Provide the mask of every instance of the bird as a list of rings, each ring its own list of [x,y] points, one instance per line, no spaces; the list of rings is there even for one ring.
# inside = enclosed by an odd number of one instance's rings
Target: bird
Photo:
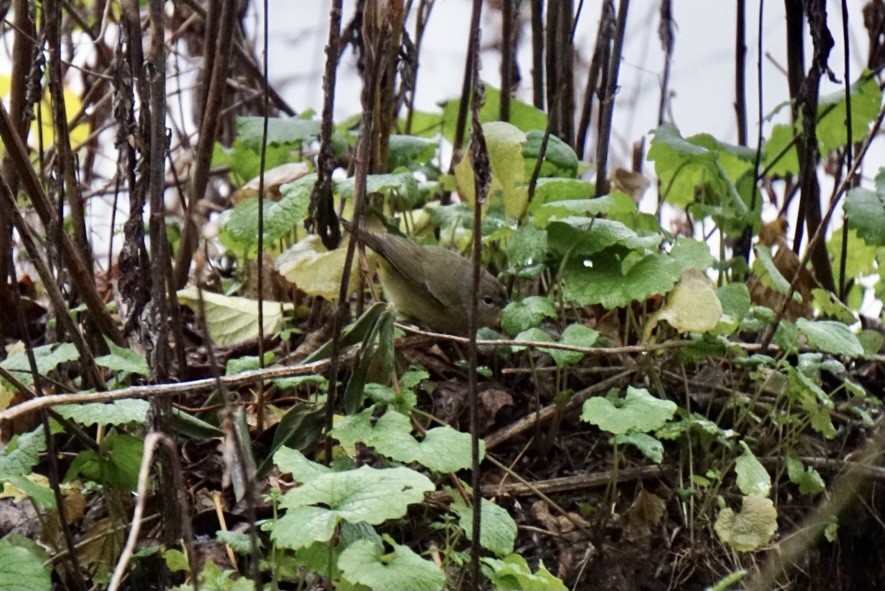
[[[359,227],[356,232],[357,238],[380,258],[379,276],[386,298],[400,316],[410,319],[436,332],[457,335],[467,335],[469,328],[468,317],[473,295],[473,262],[458,253],[440,246],[421,245],[405,237],[390,233],[375,233]],[[509,300],[506,289],[497,278],[485,269],[481,269],[478,298],[477,327],[485,326],[495,328],[499,325],[501,312]],[[350,221],[342,220],[345,229],[353,234],[354,226]]]

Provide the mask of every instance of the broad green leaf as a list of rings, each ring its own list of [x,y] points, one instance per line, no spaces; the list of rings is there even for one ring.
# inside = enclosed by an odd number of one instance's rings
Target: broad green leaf
[[[740,442],[744,452],[736,459],[735,470],[737,477],[736,482],[741,492],[745,495],[756,495],[762,497],[766,497],[770,494],[771,486],[771,478],[767,471],[744,442]]]
[[[313,188],[316,182],[316,174],[311,174],[280,187],[281,197],[279,201],[263,200],[264,247],[269,248],[274,247],[283,238],[292,234],[294,230],[302,225],[307,213]],[[222,215],[220,220],[221,230],[220,239],[225,246],[237,252],[245,251],[249,256],[256,252],[258,240],[258,224],[259,202],[258,197],[251,197],[243,200],[232,209]]]
[[[63,343],[59,345],[46,345],[34,348],[33,353],[36,361],[37,369],[40,375],[45,375],[57,368],[59,364],[79,360],[79,354],[75,346],[70,343]],[[0,366],[9,371],[20,381],[27,385],[33,385],[33,378],[29,361],[26,352],[22,349],[11,353],[6,359],[0,362]]]
[[[808,341],[809,346],[834,355],[844,355],[850,357],[860,357],[864,355],[864,350],[857,338],[848,326],[840,322],[823,320],[815,321],[799,318],[796,322],[796,326]]]
[[[380,545],[368,540],[359,540],[352,543],[342,552],[338,560],[338,566],[344,578],[351,583],[356,583],[378,591],[393,591],[407,589],[411,591],[438,591],[444,588],[446,578],[444,572],[432,562],[422,558],[408,547],[394,543],[392,539],[385,535],[385,540],[392,549],[388,554]]]
[[[567,195],[549,195],[548,200],[539,201],[537,192],[536,197],[532,203],[533,223],[539,227],[546,227],[551,221],[579,216],[589,216],[604,215],[613,220],[620,221],[630,220],[637,211],[634,203],[630,197],[622,193],[615,193],[595,198],[573,198]],[[540,186],[545,187],[552,183],[553,187],[550,192],[561,184],[562,179],[546,179],[549,183]],[[583,181],[570,181],[576,183]]]
[[[517,534],[517,524],[506,510],[498,505],[486,499],[482,499],[481,507],[482,507],[480,540],[481,546],[499,556],[504,556],[512,554]],[[464,532],[465,536],[468,541],[472,540],[472,530],[473,508],[457,499],[453,504],[452,509],[458,517],[458,524]]]
[[[875,264],[876,256],[882,250],[873,242],[869,243],[862,239],[856,229],[852,229],[852,224],[849,224],[847,243],[847,252],[851,255],[846,257],[845,274],[847,279],[876,274]],[[830,254],[833,261],[841,261],[842,245],[842,234],[844,226],[834,231],[827,243],[827,250]],[[873,234],[877,230],[871,226]],[[846,199],[850,197],[850,192]],[[883,228],[879,225],[878,229]],[[884,201],[882,207],[885,207]]]
[[[150,375],[150,369],[144,355],[125,347],[120,347],[111,341],[106,341],[110,350],[110,354],[94,358],[97,365],[99,365],[115,371],[144,376]]]
[[[379,419],[373,423],[372,416],[375,408],[371,407],[357,414],[344,417],[330,433],[346,448],[352,448],[356,443],[360,442],[374,449],[379,453],[399,462],[416,462],[436,472],[447,473],[467,468],[471,465],[470,436],[446,426],[436,427],[428,430],[422,440],[418,441],[412,434],[411,422],[407,416],[390,409]],[[481,456],[485,453],[481,442]]]
[[[290,473],[296,481],[303,483],[318,475],[325,474],[332,471],[329,467],[308,460],[300,451],[287,447],[282,447],[273,454],[273,461],[282,473]]]
[[[271,537],[278,545],[292,549],[304,548],[317,541],[324,542],[329,540],[341,522],[377,525],[387,520],[402,517],[410,504],[422,502],[425,493],[434,489],[431,481],[421,474],[407,468],[374,469],[367,466],[354,470],[314,474],[301,486],[286,493],[281,502],[281,508],[287,509],[287,513],[274,524]]]
[[[801,461],[797,458],[789,457],[786,461],[788,476],[791,482],[798,486],[800,494],[807,495],[812,495],[825,491],[825,484],[819,473],[812,467],[805,467]]]
[[[722,541],[738,552],[747,552],[757,550],[767,543],[777,530],[777,511],[770,499],[754,495],[743,496],[741,511],[737,514],[731,508],[726,508],[721,511],[714,525],[714,530]]]
[[[595,193],[595,184],[584,180],[564,177],[542,177],[537,180],[532,206],[532,210],[550,202],[569,201],[580,201],[587,200],[593,197]]]
[[[220,542],[229,546],[238,554],[245,556],[249,556],[253,551],[252,538],[248,533],[244,532],[228,530],[220,530],[216,532],[216,539]],[[263,549],[263,544],[260,537],[257,540],[258,550]]]
[[[795,131],[792,125],[786,124],[779,124],[773,126],[763,150],[764,156],[762,162],[763,168],[768,170],[768,176],[784,177],[788,175],[796,175],[799,171],[799,165],[798,154],[794,140]]]
[[[653,253],[638,257],[621,259],[616,253],[607,250],[590,258],[571,258],[562,272],[563,294],[566,299],[579,305],[599,304],[608,309],[625,306],[633,301],[643,301],[652,295],[666,293],[672,289],[685,269],[692,268],[706,269],[713,261],[707,244],[688,238],[679,238],[670,254]]]
[[[314,120],[294,118],[273,118],[268,118],[268,126],[267,141],[268,145],[288,145],[294,147],[320,135],[320,122]],[[260,149],[263,136],[264,117],[249,116],[247,117],[238,117],[236,122],[237,128],[237,138],[250,148],[256,150]]]
[[[821,154],[827,154],[836,149],[844,146],[848,143],[845,92],[841,90],[819,98],[816,132]],[[869,72],[864,72],[857,81],[851,85],[851,114],[852,142],[860,142],[867,135],[869,127],[878,114],[882,100],[882,92],[879,87],[877,78]]]
[[[484,569],[490,571],[488,575],[498,591],[567,591],[568,587],[559,579],[547,570],[543,563],[539,563],[537,571],[533,574],[526,560],[520,554],[512,554],[501,560],[490,558],[482,558]]]
[[[435,154],[439,145],[438,141],[419,137],[412,135],[404,135],[390,134],[389,139],[389,154],[388,159],[389,171],[402,167],[412,170],[418,166],[428,164]]]
[[[39,460],[39,456],[46,448],[45,437],[41,426],[34,430],[17,436],[0,451],[0,482],[14,476],[27,476],[37,464]]]
[[[524,132],[547,129],[547,114],[531,105],[518,100],[511,99],[510,106],[510,123]],[[498,121],[500,113],[500,91],[491,85],[484,83],[484,101],[480,109],[479,116],[481,123]],[[454,139],[457,122],[457,116],[460,105],[460,97],[443,103],[442,130],[444,136],[450,141]],[[433,119],[429,117],[425,124],[433,124]],[[414,122],[412,128],[417,128]],[[469,125],[469,120],[465,126]]]
[[[722,304],[723,312],[728,315],[740,321],[748,312],[752,303],[748,289],[745,283],[728,283],[716,289],[716,294]]]
[[[593,397],[584,402],[582,411],[581,420],[596,425],[603,430],[615,434],[621,434],[631,432],[649,432],[661,427],[676,413],[677,405],[671,401],[655,398],[644,389],[635,388],[628,386],[626,398],[612,400],[602,397]]]
[[[571,324],[564,329],[560,338],[560,344],[578,347],[591,347],[596,343],[599,333],[592,329],[581,324]],[[578,351],[570,351],[562,349],[551,349],[550,353],[558,367],[563,367],[579,363],[583,358],[585,354]]]
[[[119,433],[111,433],[102,441],[99,452],[91,450],[81,451],[72,462],[65,477],[66,482],[78,476],[82,476],[87,479],[122,491],[134,491],[137,487],[138,472],[142,458],[144,440],[133,436]]]
[[[556,318],[556,309],[552,301],[545,296],[529,296],[518,302],[510,302],[503,311],[501,321],[503,330],[508,334],[513,335],[537,326],[546,318]]]
[[[859,187],[849,190],[846,195],[844,208],[848,221],[849,228],[855,230],[865,243],[871,246],[885,246],[885,169],[881,169],[876,177],[876,187],[875,191]]]
[[[661,234],[642,235],[622,222],[601,218],[570,217],[551,222],[547,227],[549,249],[564,256],[591,256],[609,247],[617,245],[631,250],[656,249],[663,239]]]
[[[574,150],[557,136],[550,134],[539,174],[540,177],[557,177],[576,178],[578,173],[579,160]],[[537,129],[526,132],[526,140],[523,145],[521,153],[525,161],[524,167],[525,179],[530,179],[536,164],[545,131]]]
[[[748,208],[738,193],[734,183],[723,166],[720,155],[738,153],[745,157],[735,146],[734,151],[724,149],[722,144],[704,135],[684,139],[675,127],[664,125],[656,128],[647,159],[655,162],[655,169],[660,181],[662,196],[675,205],[683,208],[693,202],[724,207],[736,217],[741,218],[747,214]]]
[[[227,296],[203,290],[203,300],[205,311],[205,319],[209,336],[216,345],[225,346],[256,338],[259,334],[258,325],[258,301],[240,297]],[[294,310],[294,304],[265,301],[263,305],[263,331],[265,335],[275,334],[283,328],[284,312]],[[201,315],[199,292],[196,287],[191,286],[176,292],[179,303],[187,306],[199,316]]]
[[[0,539],[0,591],[49,591],[52,587],[52,582],[49,571],[42,565],[46,560],[45,552],[23,540],[19,543],[15,543],[16,538],[11,535]]]
[[[514,273],[519,277],[531,278],[539,275],[545,268],[544,264],[547,258],[548,248],[547,232],[531,224],[527,224],[520,227],[514,235],[507,253],[507,259]]]
[[[421,193],[417,181],[411,172],[400,172],[398,173],[368,175],[366,179],[366,194],[379,193],[391,198],[400,198],[408,207],[400,207],[396,209],[410,209],[420,202]],[[353,199],[355,178],[351,177],[345,180],[335,183],[335,192],[340,194],[343,198]]]
[[[148,410],[150,405],[148,401],[139,399],[126,399],[103,403],[91,403],[59,406],[55,409],[60,415],[88,427],[94,425],[118,425],[132,423],[145,424]]]
[[[645,457],[658,464],[662,463],[663,457],[663,444],[657,439],[645,433],[622,433],[614,436],[613,441],[619,445],[630,445],[638,449]]]

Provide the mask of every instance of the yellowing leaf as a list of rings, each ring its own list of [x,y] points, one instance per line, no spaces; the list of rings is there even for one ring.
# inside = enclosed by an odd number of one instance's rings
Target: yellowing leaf
[[[757,495],[748,495],[743,498],[741,512],[735,513],[731,508],[726,508],[721,511],[713,528],[721,540],[737,551],[742,552],[753,551],[761,547],[769,541],[777,529],[777,512],[771,500]]]
[[[220,294],[204,291],[203,296],[207,328],[210,337],[215,344],[225,346],[255,338],[259,335],[258,324],[258,301],[240,297],[225,296]],[[283,328],[283,312],[295,309],[293,304],[265,301],[263,305],[263,330],[266,335],[277,333]],[[192,309],[195,313],[200,314],[199,295],[197,288],[192,286],[177,291],[178,302]]]
[[[29,138],[32,144],[36,145],[37,133],[42,133],[43,143],[48,145],[54,143],[54,132],[52,118],[52,105],[48,93],[43,96],[40,107],[40,121],[32,120]],[[79,96],[72,90],[65,88],[63,94],[66,115],[70,121],[78,114],[82,106]],[[69,131],[71,146],[75,148],[84,142],[89,135],[90,131],[88,124],[82,123],[74,127],[69,127]],[[0,75],[0,97],[8,97],[11,90],[11,77],[7,75]]]
[[[692,268],[684,271],[679,282],[668,297],[667,303],[659,313],[658,318],[665,320],[680,333],[691,332],[701,333],[708,332],[714,329],[720,321],[723,312],[721,303],[707,277],[701,270]]]
[[[496,121],[483,124],[483,131],[488,151],[492,178],[487,204],[499,200],[503,202],[506,214],[511,217],[518,218],[523,214],[527,205],[527,193],[524,158],[521,149],[526,140],[526,134],[513,125],[505,122]],[[474,172],[469,156],[465,156],[455,167],[455,175],[460,193],[468,203],[473,204],[475,200],[474,189]]]
[[[344,245],[332,251],[327,250],[317,235],[310,235],[298,242],[279,256],[275,262],[275,266],[282,276],[309,295],[318,296],[331,300],[337,300],[343,272],[347,249]],[[353,293],[357,285],[357,259],[355,255],[348,287],[348,293]],[[367,258],[372,254],[367,251]]]

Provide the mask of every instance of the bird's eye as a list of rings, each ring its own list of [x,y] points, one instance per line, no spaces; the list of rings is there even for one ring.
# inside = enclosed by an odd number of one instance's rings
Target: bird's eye
[[[488,306],[490,306],[494,304],[494,298],[491,296],[487,295],[483,297],[483,303]]]

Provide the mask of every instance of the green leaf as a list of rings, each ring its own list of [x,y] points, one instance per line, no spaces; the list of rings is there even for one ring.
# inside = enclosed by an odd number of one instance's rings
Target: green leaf
[[[390,134],[389,139],[389,151],[388,162],[389,170],[395,170],[403,166],[411,170],[415,169],[420,165],[427,165],[435,155],[439,145],[438,141],[419,137],[412,135],[404,135]]]
[[[845,198],[844,210],[848,221],[848,227],[856,231],[866,244],[870,245],[881,246],[885,245],[885,169],[881,169],[876,177],[876,190],[874,191],[858,187],[849,190]]]
[[[784,177],[798,174],[799,170],[798,152],[794,141],[795,131],[794,126],[787,124],[779,124],[773,126],[763,150],[764,156],[762,162],[763,168],[768,170],[769,176]]]
[[[519,129],[525,132],[532,130],[542,130],[547,128],[547,114],[531,105],[518,100],[510,99],[510,123]],[[500,113],[500,90],[484,82],[484,101],[479,113],[480,123],[498,121]],[[460,106],[460,97],[443,103],[443,134],[450,142],[454,139],[457,122],[457,117]],[[418,125],[413,121],[413,128]]]
[[[303,222],[307,213],[313,188],[316,182],[316,174],[310,174],[280,187],[281,197],[279,201],[263,200],[264,244],[266,248],[272,247],[283,238],[292,234]],[[232,209],[222,215],[220,219],[221,232],[220,239],[225,246],[237,252],[243,251],[250,256],[256,252],[258,241],[258,226],[259,202],[258,197],[251,197],[243,200]]]
[[[597,341],[599,334],[598,332],[588,327],[581,324],[571,324],[564,329],[560,338],[560,344],[578,347],[592,347]],[[578,351],[571,351],[560,349],[551,349],[550,353],[559,368],[579,363],[583,358],[585,354]]]
[[[220,542],[229,546],[238,554],[244,556],[248,556],[253,552],[252,539],[248,533],[244,532],[225,530],[220,530],[216,532],[216,539]],[[257,539],[258,547],[260,550],[263,546],[260,538]]]
[[[138,473],[143,453],[143,440],[134,436],[117,433],[111,433],[102,441],[99,453],[92,450],[81,451],[75,458],[69,468],[64,480],[69,481],[79,475],[89,480],[120,490],[134,491],[137,487]]]
[[[417,181],[411,172],[400,172],[398,173],[368,175],[366,179],[366,194],[380,193],[390,198],[397,197],[408,205],[407,210],[420,203],[421,193]],[[352,199],[354,194],[354,177],[335,183],[335,192],[345,199]]]
[[[741,456],[736,459],[735,470],[737,477],[736,481],[739,489],[745,495],[755,495],[763,497],[767,497],[770,493],[771,485],[771,477],[746,444],[743,442],[740,443],[744,450]]]
[[[619,445],[630,445],[636,447],[645,457],[658,464],[662,463],[663,457],[663,444],[657,439],[645,433],[622,433],[614,436],[613,441]]]
[[[526,224],[520,227],[514,235],[507,253],[507,259],[515,275],[519,277],[531,278],[539,275],[545,268],[544,263],[547,257],[548,249],[547,232],[530,224]]]
[[[282,447],[274,453],[273,458],[274,463],[282,473],[291,473],[295,481],[303,483],[308,481],[314,477],[331,472],[330,468],[321,464],[310,461],[298,450],[286,447]]]
[[[115,371],[140,375],[145,377],[150,375],[150,371],[144,355],[125,347],[120,347],[108,339],[107,344],[110,350],[110,354],[94,358],[97,365],[99,365]]]
[[[408,547],[394,543],[392,539],[385,535],[385,540],[392,549],[391,553],[385,553],[381,545],[368,540],[359,540],[349,545],[341,554],[338,560],[338,565],[344,578],[349,582],[364,585],[376,591],[392,591],[406,589],[417,591],[435,591],[443,589],[445,584],[445,575],[441,569],[432,562],[422,558]]]
[[[821,154],[825,155],[838,148],[844,147],[848,143],[845,91],[841,90],[819,98],[816,132]],[[866,70],[851,86],[851,112],[852,142],[859,142],[867,135],[869,127],[878,114],[882,99],[882,94],[875,76]]]
[[[525,558],[518,554],[512,554],[501,560],[490,558],[481,558],[484,568],[495,587],[499,591],[567,591],[568,587],[559,579],[547,570],[542,561],[539,563],[537,571],[533,574]]]
[[[268,121],[267,145],[286,145],[295,147],[310,139],[318,137],[320,133],[320,121],[304,119],[287,119],[270,117]],[[238,117],[236,122],[237,128],[237,138],[250,148],[256,151],[260,149],[263,136],[264,117],[248,116],[250,117]]]
[[[615,252],[605,251],[588,260],[572,256],[562,272],[563,294],[566,299],[581,306],[599,304],[606,308],[622,307],[636,300],[642,301],[655,294],[667,293],[673,288],[684,270],[692,267],[706,269],[712,262],[712,256],[706,244],[689,238],[679,238],[670,254],[653,253],[638,257],[621,259]]]
[[[502,328],[507,334],[514,335],[540,325],[545,318],[556,318],[556,309],[552,301],[545,296],[529,296],[518,302],[512,302],[506,306],[502,313]]]
[[[788,476],[791,482],[798,486],[800,494],[807,495],[817,494],[825,490],[825,484],[819,473],[812,467],[805,467],[801,461],[797,458],[789,457],[786,461]]]
[[[13,476],[25,476],[30,474],[39,461],[39,454],[45,451],[46,443],[43,428],[39,427],[32,431],[15,436],[0,452],[0,482],[4,481]]]
[[[40,375],[45,375],[57,368],[60,364],[78,360],[79,354],[75,346],[70,343],[63,343],[59,345],[47,345],[34,348],[33,352],[36,362],[37,370]],[[23,349],[9,355],[4,361],[0,362],[0,366],[14,374],[21,382],[27,385],[33,385],[33,378],[27,355]]]
[[[574,150],[557,136],[550,134],[539,176],[544,177],[559,177],[576,178],[578,173],[579,160]],[[535,129],[527,132],[521,153],[525,160],[524,177],[530,179],[536,164],[545,131]]]
[[[635,204],[630,197],[622,193],[615,193],[595,198],[577,198],[583,195],[578,195],[572,198],[571,191],[564,191],[563,194],[554,193],[562,183],[567,181],[560,179],[546,179],[545,183],[539,186],[545,189],[540,193],[547,196],[547,200],[539,200],[537,191],[535,199],[532,203],[533,223],[539,227],[545,228],[552,220],[569,218],[579,216],[591,216],[604,215],[613,220],[625,222],[632,219],[637,212]],[[572,181],[572,183],[579,183],[584,181]],[[548,190],[548,184],[553,186]]]
[[[864,350],[859,341],[848,326],[840,322],[820,320],[815,322],[802,318],[796,320],[796,326],[808,341],[809,346],[834,355],[844,355],[850,357],[860,357],[864,355]]]
[[[148,410],[150,405],[148,401],[139,399],[126,399],[105,403],[91,403],[59,406],[55,410],[62,416],[88,427],[94,425],[119,425],[131,423],[145,424]]]
[[[29,544],[27,540],[18,540],[13,536],[6,536],[0,540],[0,591],[49,591],[52,587],[50,571],[43,567],[43,563],[46,559],[45,552],[42,552],[36,544]]]
[[[714,530],[722,541],[738,552],[747,552],[756,550],[767,544],[777,529],[777,511],[770,499],[754,495],[743,496],[741,512],[735,513],[731,508],[726,508],[721,511],[714,525]]]
[[[379,453],[399,462],[416,462],[436,472],[448,473],[467,468],[471,465],[471,447],[469,434],[459,432],[447,426],[436,427],[427,431],[423,439],[419,442],[412,434],[411,422],[407,416],[390,409],[374,423],[372,417],[374,406],[357,414],[344,417],[330,433],[334,437],[346,448],[353,448],[358,441],[372,448]],[[481,442],[481,456],[484,455],[484,446]]]
[[[550,202],[571,201],[583,201],[592,198],[595,193],[595,184],[584,180],[564,177],[541,177],[537,181],[532,206],[533,213],[539,207]]]
[[[676,413],[677,405],[671,401],[659,399],[652,396],[644,389],[633,388],[628,386],[626,398],[610,400],[602,397],[593,397],[584,402],[582,411],[581,420],[598,426],[605,431],[615,434],[622,434],[630,432],[649,432],[661,427]]]
[[[422,502],[425,494],[436,488],[426,476],[404,467],[379,469],[363,466],[355,470],[315,475],[301,486],[287,492],[282,499],[280,506],[288,512],[273,525],[272,538],[278,545],[293,549],[304,547],[315,541],[329,541],[339,521],[354,523],[364,522],[373,525],[404,516],[409,505]]]
[[[693,201],[727,207],[739,218],[747,213],[747,207],[736,190],[734,183],[723,166],[721,159],[725,154],[740,154],[746,160],[751,154],[736,147],[728,146],[705,135],[683,138],[675,127],[664,125],[656,128],[647,159],[655,162],[655,169],[660,181],[662,194],[670,203],[683,208]]]
[[[875,264],[876,256],[881,250],[874,242],[868,243],[861,238],[857,230],[851,229],[853,225],[849,223],[848,237],[846,247],[849,254],[846,258],[845,274],[847,279],[876,274]],[[827,243],[827,250],[831,255],[832,261],[841,261],[842,245],[842,234],[845,228],[843,227],[834,231]],[[870,226],[872,234],[883,226]],[[862,218],[859,223],[863,224],[867,220],[872,218]],[[850,191],[846,198],[850,198]]]
[[[512,554],[518,530],[516,523],[507,511],[498,505],[486,499],[482,499],[481,508],[482,506],[480,541],[482,547],[491,551],[498,556],[504,556]],[[457,498],[451,507],[458,517],[458,524],[464,532],[467,541],[472,541],[472,530],[473,508]]]
[[[202,294],[205,311],[205,319],[209,336],[216,345],[225,346],[238,343],[258,337],[258,301],[240,297],[226,296],[204,290]],[[265,301],[263,305],[263,331],[265,335],[272,335],[282,330],[284,319],[284,312],[294,310],[294,304]],[[201,312],[199,293],[197,287],[191,286],[178,291],[176,295],[180,304],[186,305],[199,316]]]
[[[745,283],[729,283],[716,289],[716,294],[722,305],[723,313],[732,317],[738,320],[742,319],[749,311],[752,302],[750,296],[749,291]]]

